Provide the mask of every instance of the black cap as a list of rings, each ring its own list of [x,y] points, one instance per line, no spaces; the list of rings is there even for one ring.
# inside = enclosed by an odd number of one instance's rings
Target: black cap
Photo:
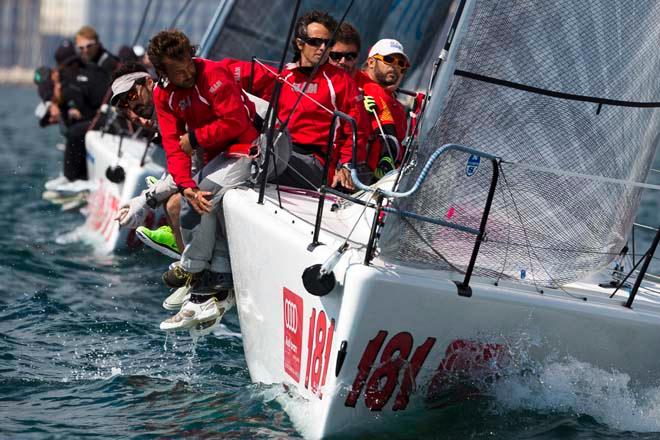
[[[62,66],[63,65],[65,66],[69,64],[74,61],[79,60],[79,57],[74,47],[73,43],[69,40],[64,40],[57,49],[55,53],[55,59],[58,65]]]

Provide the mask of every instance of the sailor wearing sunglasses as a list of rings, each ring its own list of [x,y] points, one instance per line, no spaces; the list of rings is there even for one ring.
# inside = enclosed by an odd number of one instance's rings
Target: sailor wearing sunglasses
[[[75,35],[75,41],[77,52],[84,63],[88,63],[95,64],[104,70],[111,76],[118,67],[120,61],[116,56],[106,50],[100,41],[97,31],[92,26],[82,26]]]
[[[370,115],[371,123],[367,147],[368,152],[367,165],[374,173],[374,177],[378,179],[399,165],[403,157],[403,151],[401,147],[407,128],[406,112],[403,106],[396,98],[395,92],[410,65],[409,60],[400,42],[392,39],[381,39],[370,50],[365,68],[356,77],[359,88],[363,90],[365,107]]]
[[[361,44],[361,40],[357,29],[347,22],[343,22],[340,27],[335,36],[335,42],[329,53],[329,61],[332,65],[343,68],[353,77],[356,71]]]

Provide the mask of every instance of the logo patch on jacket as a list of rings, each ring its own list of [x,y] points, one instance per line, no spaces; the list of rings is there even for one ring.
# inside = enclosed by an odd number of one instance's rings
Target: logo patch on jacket
[[[191,107],[191,98],[189,97],[187,97],[179,101],[179,107],[180,111],[184,111],[186,108]]]
[[[318,91],[318,83],[310,83],[307,87],[306,91],[304,92],[307,94],[316,94]],[[294,83],[293,86],[294,91],[298,92],[302,92],[305,83]]]
[[[222,85],[223,84],[221,80],[217,80],[209,89],[209,92],[212,94],[216,92]]]

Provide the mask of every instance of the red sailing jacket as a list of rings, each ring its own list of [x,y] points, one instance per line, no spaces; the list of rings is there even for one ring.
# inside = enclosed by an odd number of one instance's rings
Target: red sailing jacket
[[[244,95],[232,76],[220,63],[200,58],[194,58],[197,75],[195,86],[189,89],[179,88],[170,84],[164,88],[156,86],[153,93],[156,112],[166,154],[168,170],[179,187],[188,188],[197,187],[191,176],[191,158],[180,149],[179,137],[189,132],[192,144],[197,143],[204,151],[205,164],[219,154],[226,151],[231,147],[232,152],[248,154],[253,140],[258,136],[251,120],[254,114],[254,106]]]
[[[372,96],[376,102],[377,108],[377,113],[384,131],[386,135],[394,133],[400,147],[394,159],[398,164],[403,158],[403,148],[401,148],[406,133],[407,125],[406,111],[404,107],[393,95],[393,94],[371,79],[366,73],[361,71],[356,74],[356,81],[359,88],[363,90],[364,96]],[[368,151],[367,164],[371,170],[375,170],[381,157],[383,145],[377,122],[372,114],[367,114],[371,122],[368,133]]]
[[[295,104],[309,74],[293,63],[286,66],[282,73],[283,85],[280,95],[278,118],[281,122],[285,122],[293,110],[288,126],[293,143],[312,147],[315,156],[323,163],[325,156],[333,110],[338,110],[349,115],[356,120],[358,127],[357,163],[365,162],[366,156],[366,133],[364,127],[361,96],[354,80],[343,70],[327,63],[321,66],[307,87],[305,94],[294,109]],[[260,98],[269,100],[273,92],[277,67],[265,67],[255,62],[252,93]],[[352,156],[352,138],[350,125],[343,121],[335,135],[335,147],[331,165],[350,163]],[[233,76],[247,91],[253,67],[251,62],[227,59],[222,61]]]

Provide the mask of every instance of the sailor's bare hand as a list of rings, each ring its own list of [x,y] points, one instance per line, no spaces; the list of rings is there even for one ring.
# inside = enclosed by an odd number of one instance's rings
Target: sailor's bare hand
[[[332,187],[334,188],[339,184],[343,187],[350,190],[356,190],[351,176],[350,170],[344,167],[337,170],[333,178]]]
[[[188,156],[192,156],[194,154],[194,150],[190,142],[188,133],[187,133],[180,137],[180,147]]]
[[[183,191],[183,195],[197,213],[201,214],[210,213],[212,208],[211,198],[213,194],[207,191],[202,191],[197,188],[187,188]]]
[[[124,207],[120,208],[114,220],[118,221],[121,224],[125,219],[129,212],[129,207],[127,206],[122,206]]]

